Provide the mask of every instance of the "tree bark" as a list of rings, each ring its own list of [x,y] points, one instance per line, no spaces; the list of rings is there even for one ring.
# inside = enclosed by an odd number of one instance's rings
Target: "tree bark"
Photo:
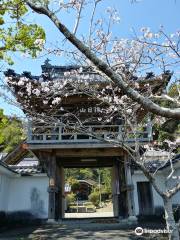
[[[169,235],[169,240],[178,240],[180,239],[179,237],[179,233],[178,226],[175,222],[174,216],[173,214],[172,203],[172,199],[170,198],[165,197],[163,198],[164,204],[165,213],[166,225],[168,232],[169,230],[168,237]]]

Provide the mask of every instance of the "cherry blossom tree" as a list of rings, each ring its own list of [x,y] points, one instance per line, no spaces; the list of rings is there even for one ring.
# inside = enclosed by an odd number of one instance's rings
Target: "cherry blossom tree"
[[[68,2],[60,1],[60,2],[56,11],[54,9],[56,4],[51,5],[48,1],[43,4],[41,1],[25,1],[28,6],[36,13],[40,13],[48,17],[54,24],[57,29],[64,35],[66,39],[76,47],[86,58],[88,60],[95,66],[97,70],[104,74],[118,87],[123,90],[126,95],[135,101],[142,105],[143,108],[156,114],[170,118],[180,118],[180,112],[178,107],[173,109],[160,107],[156,102],[152,101],[152,98],[143,95],[133,88],[128,85],[127,81],[127,77],[125,78],[121,71],[119,73],[113,66],[116,61],[112,61],[112,55],[119,57],[115,65],[119,64],[118,60],[122,64],[121,58],[119,56],[119,51],[115,52],[110,48],[115,40],[115,47],[121,45],[121,41],[118,39],[116,44],[115,39],[111,38],[112,33],[111,30],[111,26],[114,21],[119,21],[116,11],[110,8],[107,11],[109,15],[109,21],[107,29],[105,30],[101,20],[98,20],[98,22],[94,23],[94,17],[96,8],[100,1],[93,1],[94,6],[90,23],[89,39],[79,39],[77,35],[76,35],[79,24],[80,26],[80,21],[82,9],[86,2],[81,0],[76,1],[66,1]],[[178,47],[178,42],[171,44],[172,41],[168,42],[168,48],[166,44],[160,44],[161,49],[159,54],[159,48],[145,48],[147,43],[143,41],[139,46],[138,42],[132,43],[137,46],[136,57],[135,62],[131,61],[130,64],[130,70],[136,68],[136,65],[141,66],[144,64],[153,64],[158,61],[164,65],[166,50],[171,49],[176,56],[179,52]],[[73,7],[77,12],[77,16],[75,28],[74,32],[69,30],[62,22],[56,13],[63,10],[72,9]],[[153,35],[149,30],[145,30],[145,33],[143,37],[148,38],[156,37],[159,35]],[[150,50],[156,58],[154,59],[149,56]],[[109,47],[114,54],[110,54],[109,58]],[[97,23],[101,25],[96,28]]]
[[[90,67],[96,77],[98,76],[99,80],[106,79],[107,83],[105,87],[101,88],[99,83],[95,84],[86,80],[94,78],[83,73],[83,67],[71,72],[66,72],[62,78],[55,81],[48,81],[48,74],[45,73],[40,79],[32,79],[31,76],[18,77],[13,73],[8,73],[7,81],[13,94],[18,92],[17,98],[28,115],[35,120],[47,122],[57,120],[56,113],[59,113],[59,105],[61,105],[62,99],[71,95],[83,93],[101,103],[105,104],[105,109],[98,121],[105,122],[111,119],[118,112],[126,121],[134,137],[135,148],[131,147],[124,141],[116,139],[105,139],[106,141],[114,143],[128,151],[132,158],[132,161],[135,162],[152,184],[155,189],[163,199],[166,213],[166,218],[167,228],[172,231],[168,239],[179,239],[178,227],[175,223],[172,211],[172,197],[180,190],[180,186],[179,182],[172,187],[163,192],[158,185],[155,175],[150,173],[146,168],[140,150],[140,143],[137,137],[137,132],[139,128],[138,119],[138,112],[147,112],[167,118],[180,120],[179,83],[178,73],[176,70],[179,65],[179,45],[180,35],[178,31],[172,35],[167,35],[162,27],[158,32],[154,33],[148,28],[141,28],[141,34],[134,33],[134,38],[130,40],[117,37],[112,33],[112,26],[120,21],[117,11],[111,7],[106,10],[108,22],[96,15],[96,11],[98,6],[102,0],[95,0],[91,2],[83,0],[55,1],[51,2],[47,1],[35,1],[25,0],[21,3],[27,6],[37,14],[41,14],[47,16],[54,25],[63,35],[67,42],[71,43],[70,48],[66,49],[58,48],[45,50],[59,54],[63,53],[72,57],[79,63],[86,67]],[[78,124],[74,126],[73,129],[82,132],[88,131],[84,126],[85,122],[81,122],[78,115],[72,112],[65,112],[61,107],[60,114],[64,119],[64,123],[69,129],[73,127],[68,125],[68,118],[74,118]],[[92,5],[92,12],[89,21],[89,32],[84,36],[79,36],[78,32],[81,24],[83,12]],[[69,29],[66,25],[62,23],[61,16],[61,12],[75,13],[74,25]],[[166,89],[169,82],[172,76],[174,70],[173,78],[178,94],[174,97],[168,95]],[[159,104],[160,100],[164,100],[170,103],[173,103],[173,107],[164,107]],[[42,46],[43,39],[40,39],[35,43]],[[35,111],[37,103],[39,110]],[[151,83],[157,82],[155,86]],[[94,133],[88,133],[94,135]]]
[[[53,80],[49,80],[48,73],[44,73],[37,79],[30,75],[22,76],[16,74],[12,71],[8,71],[6,80],[12,92],[16,95],[19,102],[28,116],[35,123],[41,124],[44,129],[51,122],[65,126],[68,130],[76,132],[77,131],[83,134],[87,134],[101,141],[107,142],[122,148],[131,156],[132,163],[142,170],[144,174],[157,192],[162,198],[164,202],[166,223],[169,234],[169,239],[179,239],[178,226],[175,222],[173,214],[172,202],[172,198],[180,189],[179,179],[172,181],[175,173],[173,159],[170,153],[169,160],[160,164],[158,168],[151,172],[144,157],[148,148],[152,145],[151,143],[143,147],[141,142],[142,136],[145,132],[142,130],[146,123],[140,120],[142,112],[141,105],[133,101],[126,96],[122,94],[120,90],[112,85],[108,80],[99,75],[95,71],[94,76],[90,75],[81,67],[76,70],[64,73],[64,75]],[[122,134],[115,132],[107,135],[106,138],[102,138],[100,134],[94,131],[90,131],[88,126],[86,126],[87,122],[93,122],[93,119],[88,118],[82,119],[81,115],[79,111],[67,110],[63,108],[63,100],[75,95],[85,95],[93,101],[96,106],[96,120],[103,124],[113,123],[114,117],[120,116],[123,123],[123,130]],[[166,177],[166,189],[162,190],[157,180],[157,171],[167,164],[169,164],[170,173]],[[147,84],[147,79],[140,79],[137,83],[137,87],[147,91],[150,87],[154,92],[157,85],[153,86],[152,79]],[[147,122],[147,127],[151,127],[149,122]],[[132,145],[128,141],[131,137]],[[143,119],[147,117],[145,112]],[[152,140],[151,134],[148,140]],[[156,118],[154,118],[153,122],[156,122]],[[41,127],[39,133],[43,131]],[[174,143],[173,149],[177,144]]]
[[[32,1],[28,0],[24,1],[16,2],[16,4],[27,11],[27,6],[37,14],[41,14],[47,16],[54,25],[63,35],[71,45],[71,51],[64,49],[54,49],[57,55],[65,52],[72,55],[80,62],[93,66],[96,71],[104,75],[118,87],[130,98],[134,101],[138,102],[144,109],[158,115],[170,118],[180,119],[179,100],[179,96],[175,99],[171,98],[164,93],[159,96],[152,96],[153,94],[147,96],[128,84],[128,83],[134,79],[132,74],[142,75],[148,69],[154,69],[156,75],[159,67],[163,73],[169,70],[174,70],[179,62],[179,32],[169,36],[162,29],[157,33],[152,33],[149,28],[142,28],[143,33],[140,37],[135,36],[133,40],[122,39],[114,34],[112,30],[114,24],[118,23],[120,19],[116,10],[110,7],[106,11],[106,18],[100,18],[97,13],[98,4],[101,4],[102,0],[95,0],[89,1],[81,0],[59,1]],[[91,16],[86,20],[86,24],[89,24],[89,30],[83,35],[78,34],[83,20],[83,13],[86,13],[87,9],[91,9],[92,11]],[[74,26],[71,26],[72,31],[64,24],[62,22],[60,15],[66,13],[73,14],[74,18]],[[158,98],[165,98],[176,103],[178,107],[169,108],[161,107],[158,103]],[[36,46],[42,47],[43,38],[41,39],[36,39]],[[3,1],[2,6],[7,5],[6,1]],[[23,13],[18,18],[24,17]],[[178,74],[173,76],[178,79]],[[13,11],[18,12],[13,7]],[[122,52],[121,50],[126,48],[126,50]],[[177,82],[177,89],[179,86]]]

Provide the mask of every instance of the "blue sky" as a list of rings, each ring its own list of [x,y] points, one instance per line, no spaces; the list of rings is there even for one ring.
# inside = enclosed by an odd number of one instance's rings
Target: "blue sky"
[[[180,17],[179,13],[180,9],[180,0],[143,0],[136,4],[131,4],[129,0],[104,0],[104,3],[101,4],[98,9],[98,14],[102,16],[102,13],[106,7],[111,6],[115,7],[118,11],[120,15],[121,20],[119,24],[113,29],[115,35],[117,35],[123,38],[126,37],[131,37],[131,33],[130,29],[133,28],[137,31],[142,27],[146,26],[151,28],[154,31],[158,30],[159,26],[163,25],[167,33],[171,33],[180,30]],[[36,59],[25,58],[18,54],[14,54],[13,59],[15,64],[9,68],[14,68],[16,72],[20,73],[23,71],[31,71],[35,75],[41,74],[41,66],[47,57],[46,56]],[[61,43],[62,37],[58,31],[53,25],[45,16],[39,16],[35,15],[31,15],[31,21],[35,22],[43,26],[46,32],[47,42],[51,42],[53,43],[57,42]],[[24,116],[22,112],[14,107],[7,104],[0,97],[0,108],[3,108],[5,113],[9,115],[16,114],[20,116]],[[51,63],[57,65],[62,65],[66,64],[66,60],[61,57],[57,57],[50,55],[52,56],[47,56],[51,59]],[[72,14],[68,15],[61,15],[61,19],[69,26],[71,25],[73,18]],[[87,28],[87,18],[84,17],[80,30],[79,34],[86,32]],[[88,16],[88,11],[84,15]]]

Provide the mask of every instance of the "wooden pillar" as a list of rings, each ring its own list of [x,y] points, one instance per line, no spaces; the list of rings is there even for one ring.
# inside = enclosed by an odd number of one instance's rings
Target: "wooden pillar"
[[[126,180],[125,172],[124,159],[118,159],[119,163],[118,167],[119,171],[119,185],[120,189],[119,200],[119,218],[122,219],[126,218],[128,217],[128,213],[127,198]]]
[[[57,214],[58,220],[62,220],[64,217],[65,208],[64,210],[65,203],[64,186],[64,169],[60,164],[57,169],[57,183],[58,187],[57,202]]]
[[[119,215],[119,196],[120,192],[119,189],[119,175],[118,166],[117,162],[115,162],[112,168],[112,179],[111,177],[112,185],[112,197],[113,207],[114,217],[118,217]]]
[[[54,221],[56,218],[57,220],[56,207],[56,195],[58,191],[57,184],[57,177],[56,173],[57,169],[56,158],[56,152],[54,151],[44,152],[46,151],[37,151],[36,154],[44,169],[46,171],[49,178],[49,185],[47,190],[49,194],[48,209],[48,221]]]
[[[127,196],[128,210],[128,214],[129,218],[133,220],[133,219],[136,220],[135,213],[134,195],[134,187],[132,179],[131,168],[131,164],[130,160],[127,155],[125,162],[125,170],[126,180]]]
[[[57,164],[56,153],[56,151],[46,152],[41,151],[43,152],[38,151],[36,155],[37,155],[45,169],[49,178],[49,184],[48,191],[49,195],[48,210],[48,221],[61,220],[64,216],[64,169],[60,164]]]
[[[53,153],[49,155],[48,160],[48,167],[49,185],[48,191],[49,193],[49,198],[48,215],[48,220],[51,221],[51,220],[53,221],[57,219],[56,208],[56,195],[58,192],[57,184],[56,171],[57,171],[56,158],[55,152],[51,152]]]

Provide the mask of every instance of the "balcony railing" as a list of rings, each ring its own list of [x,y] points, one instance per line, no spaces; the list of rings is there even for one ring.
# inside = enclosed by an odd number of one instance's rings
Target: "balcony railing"
[[[152,140],[152,130],[151,125],[149,122],[146,126],[140,129],[135,132],[132,131],[129,126],[121,125],[99,125],[83,126],[83,128],[77,129],[70,127],[66,127],[58,125],[50,126],[42,126],[29,124],[28,129],[28,143],[33,144],[50,144],[73,143],[96,143],[113,142],[114,140],[120,142],[133,142],[137,141],[142,142],[147,142]]]

